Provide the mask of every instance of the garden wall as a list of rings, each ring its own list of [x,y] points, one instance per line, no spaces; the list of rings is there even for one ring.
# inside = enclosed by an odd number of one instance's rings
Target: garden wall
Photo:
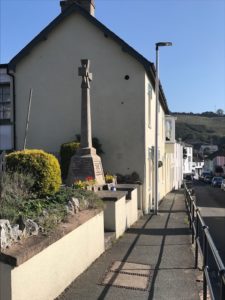
[[[105,207],[104,208],[104,226],[106,231],[110,231],[115,232],[116,238],[119,238],[125,232],[127,228],[131,227],[138,219],[138,190],[136,185],[128,184],[117,184],[116,187],[116,191],[98,191],[97,194],[104,202]]]
[[[104,252],[104,229],[103,212],[97,211],[89,211],[87,219],[81,224],[79,224],[83,221],[77,220],[78,226],[67,234],[60,238],[36,254],[38,247],[31,247],[31,252],[26,247],[26,254],[22,249],[12,250],[5,253],[1,253],[0,258],[0,300],[48,300],[56,298],[64,289],[94,261]],[[76,214],[75,218],[78,218]]]

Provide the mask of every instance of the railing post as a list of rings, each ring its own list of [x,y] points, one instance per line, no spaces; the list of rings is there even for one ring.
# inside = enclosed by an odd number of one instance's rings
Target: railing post
[[[207,240],[205,232],[205,230],[209,227],[205,226],[204,226],[202,227],[203,231],[203,300],[207,300],[207,284],[205,272],[207,272],[207,267],[208,269],[207,265],[208,259],[208,253]]]
[[[191,215],[192,208],[191,205],[191,198],[189,193],[188,192],[189,204],[189,229],[191,229],[191,224],[192,226],[191,222],[192,224]]]
[[[194,201],[192,198],[191,202],[192,200],[192,245],[194,242],[194,229],[195,215]]]
[[[219,274],[220,272],[220,300],[224,300],[225,298],[225,270],[220,270]]]
[[[195,269],[199,268],[198,267],[198,247],[199,231],[199,222],[198,209],[196,209],[196,230],[195,245]]]

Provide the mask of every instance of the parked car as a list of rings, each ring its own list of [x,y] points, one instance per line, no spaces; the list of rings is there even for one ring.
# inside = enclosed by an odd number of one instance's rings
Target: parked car
[[[207,176],[211,176],[212,177],[210,172],[203,172],[199,177],[200,182],[201,181],[204,181],[204,178]]]
[[[210,184],[212,181],[212,176],[208,175],[207,174],[204,178],[204,182]]]
[[[221,189],[225,191],[225,179],[223,179],[221,185]]]
[[[217,176],[218,177],[214,177],[213,176],[211,185],[214,187],[221,187],[222,181],[223,181],[223,177]]]
[[[193,179],[193,175],[191,174],[185,174],[184,179],[187,181],[192,181]]]

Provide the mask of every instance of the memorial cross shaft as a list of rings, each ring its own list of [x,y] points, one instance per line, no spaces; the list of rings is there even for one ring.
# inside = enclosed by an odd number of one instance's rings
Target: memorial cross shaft
[[[72,157],[70,163],[68,175],[67,180],[67,184],[71,185],[78,180],[86,180],[87,177],[92,177],[95,181],[95,185],[104,185],[105,183],[104,173],[102,165],[101,159],[96,153],[96,149],[92,147],[92,138],[91,117],[90,94],[90,82],[92,79],[92,74],[89,72],[90,62],[88,59],[81,59],[81,67],[78,68],[78,75],[82,77],[82,82],[81,87],[82,91],[81,96],[81,146]]]
[[[81,62],[82,66],[80,67],[79,68],[79,74],[82,78],[81,89],[82,87],[82,93],[81,114],[81,148],[92,148],[92,137],[91,116],[90,95],[90,81],[92,81],[92,73],[89,72],[90,65],[90,61],[87,59],[82,59]]]

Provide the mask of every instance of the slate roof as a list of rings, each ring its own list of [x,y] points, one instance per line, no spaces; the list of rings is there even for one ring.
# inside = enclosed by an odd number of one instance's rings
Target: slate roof
[[[72,13],[76,12],[80,14],[84,17],[95,26],[99,28],[106,36],[111,38],[120,45],[123,51],[126,52],[133,57],[143,65],[148,76],[154,88],[155,82],[156,72],[154,64],[148,60],[114,33],[79,5],[74,3],[63,11],[29,43],[9,62],[8,66],[8,70],[16,71],[16,65],[27,55],[28,55],[37,44],[47,39],[49,33],[60,23],[67,17],[71,15]],[[162,106],[166,114],[170,113],[164,93],[160,82],[159,93],[159,99]]]
[[[0,68],[7,68],[8,66],[8,64],[0,64]]]

